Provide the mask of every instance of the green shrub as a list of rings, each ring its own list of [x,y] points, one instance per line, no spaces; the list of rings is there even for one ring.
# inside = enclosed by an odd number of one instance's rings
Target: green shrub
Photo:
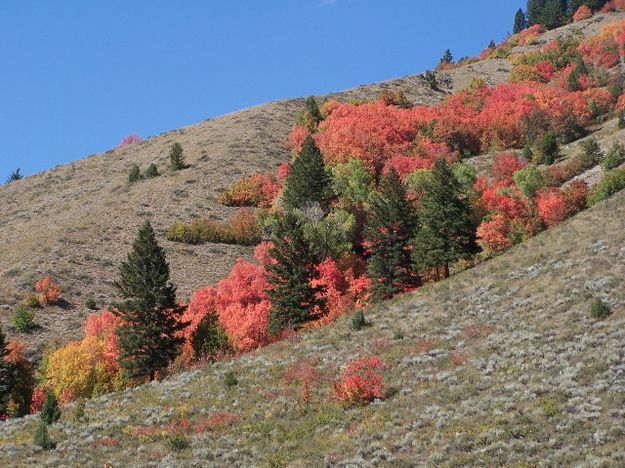
[[[615,142],[610,149],[603,160],[601,164],[605,170],[609,170],[617,168],[625,162],[625,147],[621,143]]]
[[[603,301],[599,298],[595,298],[591,304],[590,309],[590,314],[594,319],[600,320],[606,318],[612,314],[612,311],[609,305]]]
[[[55,448],[56,444],[51,441],[48,432],[48,426],[45,421],[41,420],[38,425],[35,432],[33,439],[33,443],[37,446],[41,447],[45,450],[50,450]]]
[[[559,154],[559,145],[555,133],[550,131],[545,133],[544,133],[538,142],[534,156],[536,164],[544,164],[549,165],[554,163]]]
[[[231,371],[228,371],[225,375],[224,379],[224,383],[226,387],[232,387],[238,385],[238,380],[235,373]]]
[[[529,200],[533,199],[534,196],[538,190],[544,186],[544,179],[542,174],[536,166],[528,164],[525,168],[518,170],[512,175],[515,183],[523,195]]]
[[[580,146],[582,150],[582,153],[580,157],[583,167],[587,169],[593,167],[601,161],[602,155],[600,146],[595,138],[592,137],[580,142]]]
[[[35,313],[29,308],[21,304],[16,307],[12,320],[14,325],[18,332],[27,333],[31,331],[34,327],[34,321]]]
[[[621,190],[625,189],[625,168],[621,169],[615,169],[606,173],[601,181],[590,190],[587,196],[587,205],[591,206],[599,202],[608,198]]]
[[[191,338],[191,343],[196,357],[205,356],[214,357],[220,353],[228,350],[228,339],[223,329],[219,323],[216,314],[208,314],[199,324]]]
[[[190,447],[190,440],[188,437],[181,434],[171,434],[167,440],[167,444],[172,451],[176,452],[180,452]]]
[[[94,298],[92,297],[88,297],[85,301],[85,307],[86,307],[91,310],[96,310],[98,309],[97,304]]]
[[[432,90],[438,90],[439,86],[438,81],[434,72],[427,70],[423,76],[426,82]]]
[[[137,164],[133,165],[129,172],[128,176],[128,180],[130,183],[134,183],[142,178],[141,175],[139,168]]]
[[[48,390],[45,400],[41,408],[40,412],[40,416],[43,421],[47,424],[51,424],[59,419],[61,414],[55,394],[52,390]]]
[[[156,165],[152,163],[152,164],[149,165],[144,174],[145,179],[146,178],[152,178],[156,177],[160,175],[159,173]]]
[[[207,242],[242,245],[255,245],[259,243],[262,237],[262,229],[251,211],[242,209],[225,222],[221,222],[204,218],[195,220],[189,224],[180,222],[176,222],[166,233],[166,238],[171,241],[195,244]]]
[[[625,128],[625,110],[621,110],[618,114],[618,128],[621,129]]]
[[[403,330],[400,328],[396,328],[394,331],[394,335],[393,335],[395,340],[402,340],[404,337],[405,336]]]
[[[353,315],[351,323],[351,327],[353,330],[358,331],[365,327],[369,325],[369,324],[366,320],[363,312],[362,311],[358,311]]]

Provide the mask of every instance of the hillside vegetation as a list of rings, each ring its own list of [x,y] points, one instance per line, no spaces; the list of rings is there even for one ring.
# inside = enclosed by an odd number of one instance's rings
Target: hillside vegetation
[[[303,99],[289,99],[258,106],[147,139],[139,143],[85,158],[0,187],[0,217],[3,221],[0,230],[0,322],[9,332],[13,307],[40,277],[50,273],[65,289],[67,307],[48,309],[39,329],[24,338],[36,350],[53,340],[62,341],[79,337],[89,310],[84,304],[87,298],[94,297],[100,306],[106,306],[116,298],[112,283],[136,230],[144,219],[150,219],[161,236],[181,215],[188,219],[207,217],[224,220],[235,211],[216,202],[216,197],[240,176],[270,170],[289,159],[288,151],[283,148],[294,120],[303,103]],[[408,99],[420,104],[435,104],[449,94],[467,88],[474,77],[492,85],[507,81],[512,66],[507,59],[491,58],[438,73],[441,90],[432,90],[420,74],[361,87],[327,96],[345,101],[374,99],[383,90],[402,90]],[[251,249],[224,244],[182,245],[166,242],[164,246],[172,267],[172,279],[178,285],[181,298],[188,298],[196,288],[215,282],[225,276],[238,256],[251,257]],[[579,28],[585,35],[597,34],[602,25],[622,19],[623,13],[611,13],[545,33],[530,49]],[[165,169],[169,146],[176,141],[184,147],[189,169],[172,173]],[[151,163],[157,163],[164,176],[131,185],[127,182],[128,171],[135,164],[144,169]]]
[[[145,140],[129,135],[117,149],[22,180],[17,175],[0,190],[6,201],[0,248],[6,281],[0,292],[0,320],[10,339],[0,333],[0,407],[2,455],[16,465],[72,463],[123,465],[359,466],[591,464],[625,463],[622,424],[625,384],[623,362],[623,225],[625,169],[625,14],[608,12],[621,6],[611,0],[598,15],[582,4],[570,24],[547,32],[545,26],[517,15],[518,33],[470,58],[455,61],[448,50],[434,72],[361,87],[323,97],[277,101]],[[569,21],[542,13],[549,28]]]
[[[58,443],[56,451],[44,452],[32,448],[31,438],[38,416],[4,422],[0,438],[3,466],[75,464],[125,466],[201,466],[209,464],[244,466],[350,466],[368,464],[385,466],[444,465],[497,466],[574,465],[619,466],[625,463],[623,421],[625,398],[625,313],[625,226],[625,194],[619,194],[496,258],[435,285],[364,311],[370,326],[356,332],[350,327],[351,317],[252,353],[141,387],[67,406],[60,421],[51,426],[50,435]],[[332,400],[330,382],[355,356],[381,356],[390,367],[383,375],[388,399],[346,410]],[[313,384],[310,404],[301,403],[299,385],[285,381],[293,363],[299,368],[309,362],[322,376]],[[609,319],[597,322],[589,316],[591,297],[601,296],[616,311]],[[226,385],[227,373],[235,374],[238,385]],[[178,436],[183,442],[179,453],[172,449]]]

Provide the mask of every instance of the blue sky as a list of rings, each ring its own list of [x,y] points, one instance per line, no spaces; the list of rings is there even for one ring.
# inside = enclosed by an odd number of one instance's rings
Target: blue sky
[[[446,48],[450,48],[455,57],[478,54],[492,38],[499,43],[511,29],[514,12],[525,4],[525,0],[88,0],[1,0],[0,11],[0,182],[17,166],[27,175],[115,147],[126,134],[135,133],[145,137],[274,99],[319,94],[432,69]]]

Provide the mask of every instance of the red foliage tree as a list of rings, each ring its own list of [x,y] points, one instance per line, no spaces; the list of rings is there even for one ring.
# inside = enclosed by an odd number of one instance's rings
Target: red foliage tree
[[[547,226],[552,227],[562,222],[567,216],[564,197],[561,191],[557,188],[548,188],[540,190],[535,199],[536,205],[540,216]]]
[[[129,134],[122,139],[119,145],[119,147],[125,147],[132,144],[142,141],[141,137],[139,135],[135,134]]]
[[[512,246],[512,242],[509,238],[509,223],[503,214],[496,214],[487,221],[483,221],[477,228],[477,233],[478,241],[485,250],[495,253],[500,252]]]
[[[593,16],[593,12],[592,11],[588,6],[584,4],[579,7],[576,11],[573,16],[573,22],[577,22],[591,18]]]

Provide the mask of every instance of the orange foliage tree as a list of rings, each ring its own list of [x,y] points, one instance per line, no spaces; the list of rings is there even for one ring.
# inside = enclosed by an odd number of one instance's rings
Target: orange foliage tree
[[[61,288],[59,284],[53,282],[50,276],[46,276],[35,283],[35,289],[38,294],[39,300],[42,305],[53,305],[60,299],[61,295]]]
[[[337,401],[345,406],[363,405],[377,398],[381,399],[385,396],[383,392],[384,386],[382,371],[389,367],[380,357],[371,357],[369,358],[362,358],[353,360],[340,374],[340,379],[333,383],[334,396]]]

